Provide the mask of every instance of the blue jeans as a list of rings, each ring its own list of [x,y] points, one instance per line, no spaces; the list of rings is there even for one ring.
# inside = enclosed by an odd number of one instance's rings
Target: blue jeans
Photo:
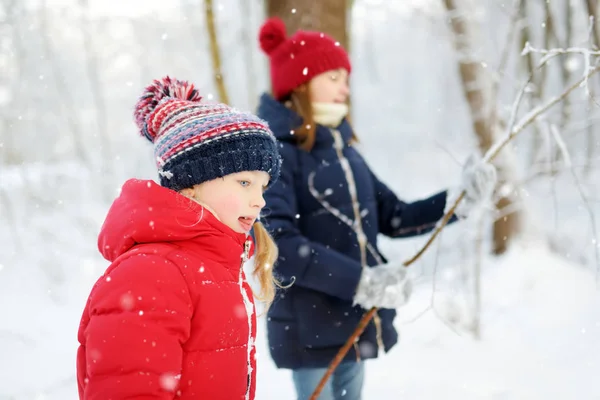
[[[321,400],[360,400],[364,377],[364,366],[362,362],[344,362],[339,365],[330,377],[325,386],[318,399]],[[308,400],[328,368],[301,368],[292,371],[293,380],[298,396],[298,400]]]

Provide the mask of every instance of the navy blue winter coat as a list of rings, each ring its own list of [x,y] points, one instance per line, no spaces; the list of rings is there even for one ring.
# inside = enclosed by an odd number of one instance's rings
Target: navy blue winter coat
[[[369,244],[377,251],[377,237],[379,233],[395,238],[417,235],[430,231],[443,215],[447,193],[442,192],[424,200],[408,204],[398,199],[392,191],[374,175],[358,151],[349,143],[352,136],[351,128],[346,119],[334,130],[318,125],[314,147],[310,152],[299,149],[290,131],[300,125],[301,117],[267,94],[263,94],[258,109],[258,116],[267,121],[278,140],[283,161],[280,178],[265,194],[266,204],[262,219],[279,247],[279,257],[274,271],[284,284],[293,283],[289,288],[280,290],[268,312],[268,339],[271,356],[279,368],[326,367],[354,330],[365,310],[359,306],[353,306],[353,298],[361,273],[361,253],[356,233],[346,222],[355,220],[352,198],[341,158],[345,158],[350,166],[355,184],[363,231]],[[378,309],[380,325],[373,319],[352,350],[346,356],[347,360],[376,358],[381,345],[386,352],[397,342],[397,333],[393,325],[395,310]],[[368,251],[367,264],[372,267],[377,264],[376,258]],[[336,150],[333,139],[342,137],[343,144]],[[342,214],[341,219],[330,211],[329,206]]]

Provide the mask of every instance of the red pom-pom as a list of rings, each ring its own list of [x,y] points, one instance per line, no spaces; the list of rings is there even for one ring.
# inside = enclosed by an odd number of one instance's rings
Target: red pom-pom
[[[134,113],[134,119],[142,135],[153,141],[153,137],[148,137],[149,132],[144,132],[144,128],[149,115],[152,113],[161,100],[167,98],[171,98],[192,101],[200,101],[202,98],[194,85],[188,82],[170,78],[169,75],[159,80],[154,80],[152,84],[146,87],[142,95],[139,99],[135,106]]]
[[[286,40],[287,37],[285,25],[281,19],[274,17],[269,19],[262,25],[259,36],[259,40],[261,49],[268,55],[272,53],[274,49],[275,49]]]

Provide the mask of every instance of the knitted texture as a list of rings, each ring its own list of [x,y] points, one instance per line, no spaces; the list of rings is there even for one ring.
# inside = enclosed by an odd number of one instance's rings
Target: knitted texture
[[[134,116],[141,134],[154,144],[154,152],[161,185],[174,190],[179,190],[233,173],[245,171],[265,171],[271,175],[270,185],[278,178],[281,163],[275,139],[267,124],[253,114],[237,110],[224,104],[216,103],[203,103],[193,84],[165,77],[161,80],[156,80],[146,88],[135,107]]]
[[[337,41],[322,32],[306,31],[300,30],[290,37],[286,37],[286,28],[283,22],[277,18],[270,18],[261,27],[259,38],[261,48],[270,58],[271,83],[274,97],[279,100],[283,99],[299,86],[310,81],[315,76],[334,69],[345,68],[350,74],[351,64],[347,53]]]

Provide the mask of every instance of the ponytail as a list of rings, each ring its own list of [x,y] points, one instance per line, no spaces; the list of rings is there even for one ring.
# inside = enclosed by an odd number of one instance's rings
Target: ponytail
[[[256,250],[253,274],[260,284],[261,290],[258,296],[255,292],[255,297],[259,300],[264,303],[266,309],[272,302],[275,295],[275,286],[282,287],[279,281],[276,280],[273,275],[273,268],[278,256],[278,249],[274,241],[262,223],[258,221],[253,224],[256,246]]]

